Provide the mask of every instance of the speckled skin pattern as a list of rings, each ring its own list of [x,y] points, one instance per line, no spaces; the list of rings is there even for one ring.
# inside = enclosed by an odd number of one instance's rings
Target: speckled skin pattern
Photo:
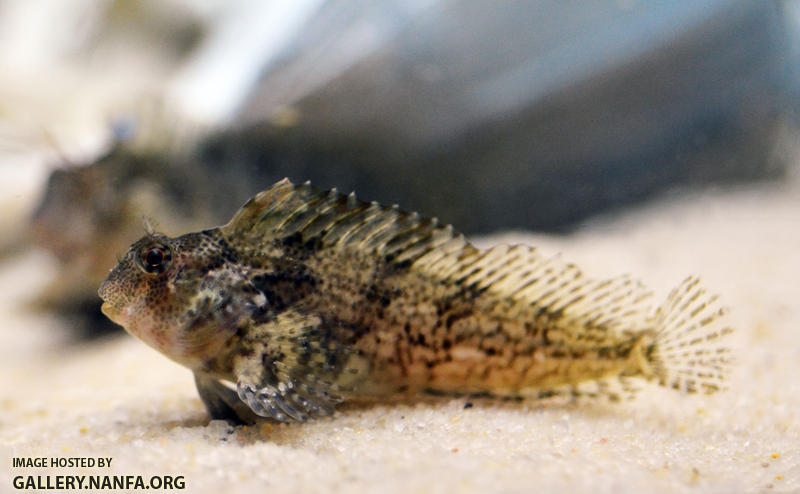
[[[522,397],[542,397],[560,393],[616,396],[631,389],[628,379],[643,378],[688,391],[717,391],[724,377],[727,351],[718,341],[730,331],[719,323],[724,313],[691,277],[660,307],[651,311],[648,292],[639,284],[625,278],[605,281],[587,280],[576,267],[556,259],[546,259],[527,246],[501,246],[485,251],[477,250],[449,227],[425,218],[308,185],[297,186],[285,180],[251,199],[226,226],[172,238],[153,232],[136,242],[99,288],[105,314],[147,344],[194,371],[199,392],[212,416],[248,421],[255,415],[282,420],[300,420],[331,413],[336,403],[351,396],[374,396],[425,391]]]

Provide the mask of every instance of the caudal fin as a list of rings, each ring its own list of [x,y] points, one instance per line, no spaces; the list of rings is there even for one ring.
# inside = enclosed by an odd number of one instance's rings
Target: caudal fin
[[[723,340],[734,330],[725,324],[726,309],[718,305],[716,295],[710,295],[701,287],[697,278],[690,277],[672,291],[663,305],[655,313],[656,333],[652,349],[649,353],[649,362],[660,384],[689,393],[699,392],[712,393],[725,388],[725,381],[731,358],[731,351]]]

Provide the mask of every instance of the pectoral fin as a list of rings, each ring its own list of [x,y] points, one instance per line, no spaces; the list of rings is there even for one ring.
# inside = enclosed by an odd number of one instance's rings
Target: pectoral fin
[[[246,357],[239,357],[234,364],[234,371],[237,377],[237,395],[257,415],[281,421],[297,420],[301,422],[313,417],[332,415],[335,407],[365,374],[366,367],[363,360],[347,345],[337,339],[334,329],[324,323],[320,317],[287,310],[274,320],[252,329],[253,352]]]

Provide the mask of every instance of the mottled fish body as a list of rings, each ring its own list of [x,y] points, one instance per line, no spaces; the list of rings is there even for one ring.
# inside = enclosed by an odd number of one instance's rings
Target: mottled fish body
[[[337,402],[350,397],[430,392],[537,398],[557,394],[616,396],[633,391],[634,380],[651,380],[680,390],[712,392],[721,389],[729,352],[720,339],[732,330],[724,326],[724,312],[692,277],[676,288],[659,308],[651,309],[649,292],[631,279],[589,280],[573,265],[544,257],[530,247],[515,245],[479,250],[438,221],[345,195],[283,180],[248,201],[225,226],[172,238],[151,232],[134,244],[99,289],[105,314],[135,336],[194,372],[200,394],[212,416],[249,421],[254,414],[279,420],[300,419],[330,414]]]

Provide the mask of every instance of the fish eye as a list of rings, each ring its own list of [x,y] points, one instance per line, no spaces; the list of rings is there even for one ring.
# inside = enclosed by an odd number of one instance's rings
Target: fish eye
[[[139,263],[145,272],[153,274],[158,274],[164,272],[171,258],[170,250],[166,247],[161,245],[155,245],[143,250],[139,257]]]

